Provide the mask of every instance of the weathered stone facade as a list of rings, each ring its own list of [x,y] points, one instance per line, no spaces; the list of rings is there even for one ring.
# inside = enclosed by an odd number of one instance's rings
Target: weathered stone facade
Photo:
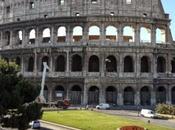
[[[50,68],[46,79],[45,96],[48,102],[51,102],[61,98],[67,98],[71,100],[72,104],[96,104],[104,102],[112,103],[121,106],[135,106],[133,105],[151,106],[161,102],[175,104],[175,48],[169,27],[170,21],[168,14],[164,13],[160,0],[70,0],[0,0],[0,52],[1,57],[9,61],[14,61],[21,66],[21,72],[25,77],[30,79],[34,82],[40,82],[42,74],[42,62],[47,62]],[[149,35],[142,34],[142,29],[146,29]],[[125,29],[131,29],[133,33],[129,34]],[[144,37],[148,37],[146,41]]]

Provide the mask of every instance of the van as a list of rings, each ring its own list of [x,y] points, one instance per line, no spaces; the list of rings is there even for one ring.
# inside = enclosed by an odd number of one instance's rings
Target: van
[[[142,109],[140,113],[141,116],[151,118],[155,118],[156,116],[154,112],[155,111],[153,111],[149,109]]]

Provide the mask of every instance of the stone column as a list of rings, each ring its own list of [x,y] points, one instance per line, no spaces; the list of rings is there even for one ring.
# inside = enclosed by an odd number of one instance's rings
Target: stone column
[[[66,54],[66,76],[69,76],[70,68],[70,64],[69,59],[70,55],[69,57],[69,51],[67,49]]]
[[[154,53],[153,55],[153,64],[152,62],[153,66],[152,70],[153,68],[153,74],[154,78],[157,78],[157,57]]]
[[[136,58],[135,62],[136,66],[135,64],[136,68],[135,73],[136,73],[136,77],[140,78],[141,70],[141,59],[139,58],[141,58],[139,53],[136,53]]]
[[[123,104],[123,90],[120,85],[118,88],[117,102],[117,104],[120,106],[124,105]]]
[[[39,64],[38,57],[36,50],[34,52],[34,74],[36,77],[38,70],[39,72],[37,65]]]
[[[85,42],[87,42],[88,38],[89,40],[88,36],[89,32],[89,28],[86,26],[88,25],[86,25],[83,30],[83,36],[82,40]]]
[[[13,45],[16,44],[16,40],[15,37],[13,36],[14,34],[13,34],[13,31],[10,31],[10,41],[9,42],[11,43],[8,45],[12,47]],[[8,41],[6,40],[6,41]],[[7,42],[5,44],[7,43]]]
[[[156,29],[154,25],[153,24],[151,31],[151,42],[154,46],[156,43]]]
[[[171,89],[169,85],[168,84],[166,91],[167,89],[166,96],[166,104],[171,104],[171,100],[172,102],[171,97]]]
[[[99,92],[100,92],[99,95],[99,103],[104,103],[105,101],[105,95],[104,97],[105,93],[105,92],[102,85],[101,84],[101,88],[98,89],[100,89]]]
[[[70,26],[69,25],[66,29],[66,42],[68,46],[71,42],[72,40],[72,33],[73,33]]]
[[[135,29],[135,41],[136,45],[139,45],[140,43],[140,26],[138,24]]]
[[[124,60],[123,62],[124,58],[124,57],[122,53],[119,53],[119,77],[123,77],[124,69],[124,62],[123,64]]]
[[[118,40],[120,46],[123,42],[123,29],[122,25],[119,25],[118,30]]]
[[[100,55],[100,69],[101,77],[107,76],[105,74],[105,57],[102,55]]]
[[[135,94],[135,97],[134,104],[138,106],[139,104],[140,106],[140,91],[138,89]]]
[[[54,92],[53,88],[48,87],[48,102],[52,102],[53,100],[53,90]]]
[[[84,85],[83,98],[83,105],[87,105],[88,103],[88,88],[86,87],[88,87],[86,83]]]
[[[152,87],[151,92],[151,104],[152,106],[156,104],[156,88],[155,90],[153,85]]]
[[[42,37],[41,33],[42,34],[39,29],[38,26],[35,30],[35,36],[36,34],[35,42],[35,46],[39,46],[41,42],[41,35]]]
[[[105,31],[106,33],[106,30],[104,24],[102,24],[100,28],[100,40],[102,44],[106,44],[104,42],[106,38]]]
[[[51,40],[51,45],[54,45],[55,44],[54,40],[55,40],[54,30],[54,26],[52,26],[51,29],[51,35],[50,42]]]

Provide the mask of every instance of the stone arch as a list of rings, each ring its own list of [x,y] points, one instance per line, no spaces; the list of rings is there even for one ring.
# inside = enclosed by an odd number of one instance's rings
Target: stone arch
[[[67,36],[66,31],[66,27],[64,26],[60,26],[57,31],[57,42],[66,42],[66,34]]]
[[[75,26],[73,29],[73,42],[77,42],[81,41],[81,40],[83,37],[83,28],[80,26]]]
[[[134,42],[135,40],[135,29],[131,26],[125,26],[123,29],[123,41],[126,42]]]
[[[141,88],[140,93],[140,104],[144,106],[151,105],[151,94],[150,90],[148,86],[145,86]]]
[[[29,32],[29,44],[35,44],[36,34],[36,33],[35,29],[31,29]]]
[[[174,73],[175,73],[175,56],[171,61],[171,72]]]
[[[31,57],[29,57],[28,62],[28,66],[27,71],[29,72],[33,72],[34,70],[34,59],[31,55]]]
[[[99,40],[100,38],[100,28],[97,26],[90,26],[89,29],[89,40]]]
[[[166,61],[164,57],[160,56],[157,58],[157,71],[158,73],[162,73],[166,72]]]
[[[44,97],[47,103],[48,101],[48,88],[45,84],[44,89]]]
[[[16,57],[15,63],[19,66],[21,66],[21,58],[20,57]]]
[[[43,63],[44,62],[46,62],[49,67],[49,57],[48,56],[44,56],[42,59],[41,64],[41,70],[42,72],[44,68]],[[48,70],[47,69],[47,71],[48,71]]]
[[[5,45],[10,45],[11,36],[10,31],[7,31],[4,33]]]
[[[166,30],[162,28],[157,28],[156,31],[156,43],[166,43]]]
[[[72,56],[72,63],[71,68],[72,72],[78,72],[82,71],[82,57],[77,54],[76,54]]]
[[[117,72],[117,62],[115,57],[111,55],[109,56],[105,59],[106,67],[106,71],[109,72]]]
[[[134,97],[135,99],[134,89],[131,87],[126,87],[124,90],[124,105],[134,105]]]
[[[81,104],[82,100],[81,102],[82,96],[82,90],[80,86],[76,85],[74,85],[71,89],[70,95],[71,103],[72,104],[77,105],[81,105]]]
[[[150,72],[150,66],[151,68],[149,57],[145,56],[144,55],[141,59],[141,71],[142,73],[146,73]]]
[[[63,86],[61,85],[57,85],[54,90],[53,97],[54,95],[54,100],[64,100],[66,93],[66,92]]]
[[[114,87],[112,86],[110,86],[106,88],[106,103],[113,104],[117,104],[117,89]]]
[[[134,72],[134,65],[133,60],[131,56],[126,56],[124,59],[124,72]]]
[[[151,29],[146,27],[141,27],[140,30],[140,42],[143,43],[151,43]]]
[[[161,86],[159,86],[156,91],[156,103],[166,103],[166,91],[165,87]]]
[[[98,56],[93,55],[93,57],[92,55],[89,59],[89,70],[88,68],[89,72],[99,72],[99,67],[100,67],[99,63],[99,59]]]
[[[106,27],[106,40],[114,41],[114,42],[118,40],[118,37],[117,28],[113,26],[110,25]]]
[[[99,104],[99,88],[95,86],[93,86],[89,88],[88,93],[88,104],[90,105],[94,105]]]
[[[175,88],[174,86],[171,90],[171,94],[172,104],[175,104]]]
[[[56,59],[55,66],[55,71],[58,72],[64,72],[66,68],[66,60],[64,56],[63,55],[59,55]]]
[[[51,32],[50,28],[44,28],[42,32],[42,39],[43,37],[42,41],[43,43],[47,43],[50,42],[51,36]]]

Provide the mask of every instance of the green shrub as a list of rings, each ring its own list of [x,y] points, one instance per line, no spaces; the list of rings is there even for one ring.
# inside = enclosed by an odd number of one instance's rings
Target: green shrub
[[[166,104],[158,104],[157,106],[156,104],[156,109],[155,109],[157,113],[164,114],[175,115],[175,106]]]

